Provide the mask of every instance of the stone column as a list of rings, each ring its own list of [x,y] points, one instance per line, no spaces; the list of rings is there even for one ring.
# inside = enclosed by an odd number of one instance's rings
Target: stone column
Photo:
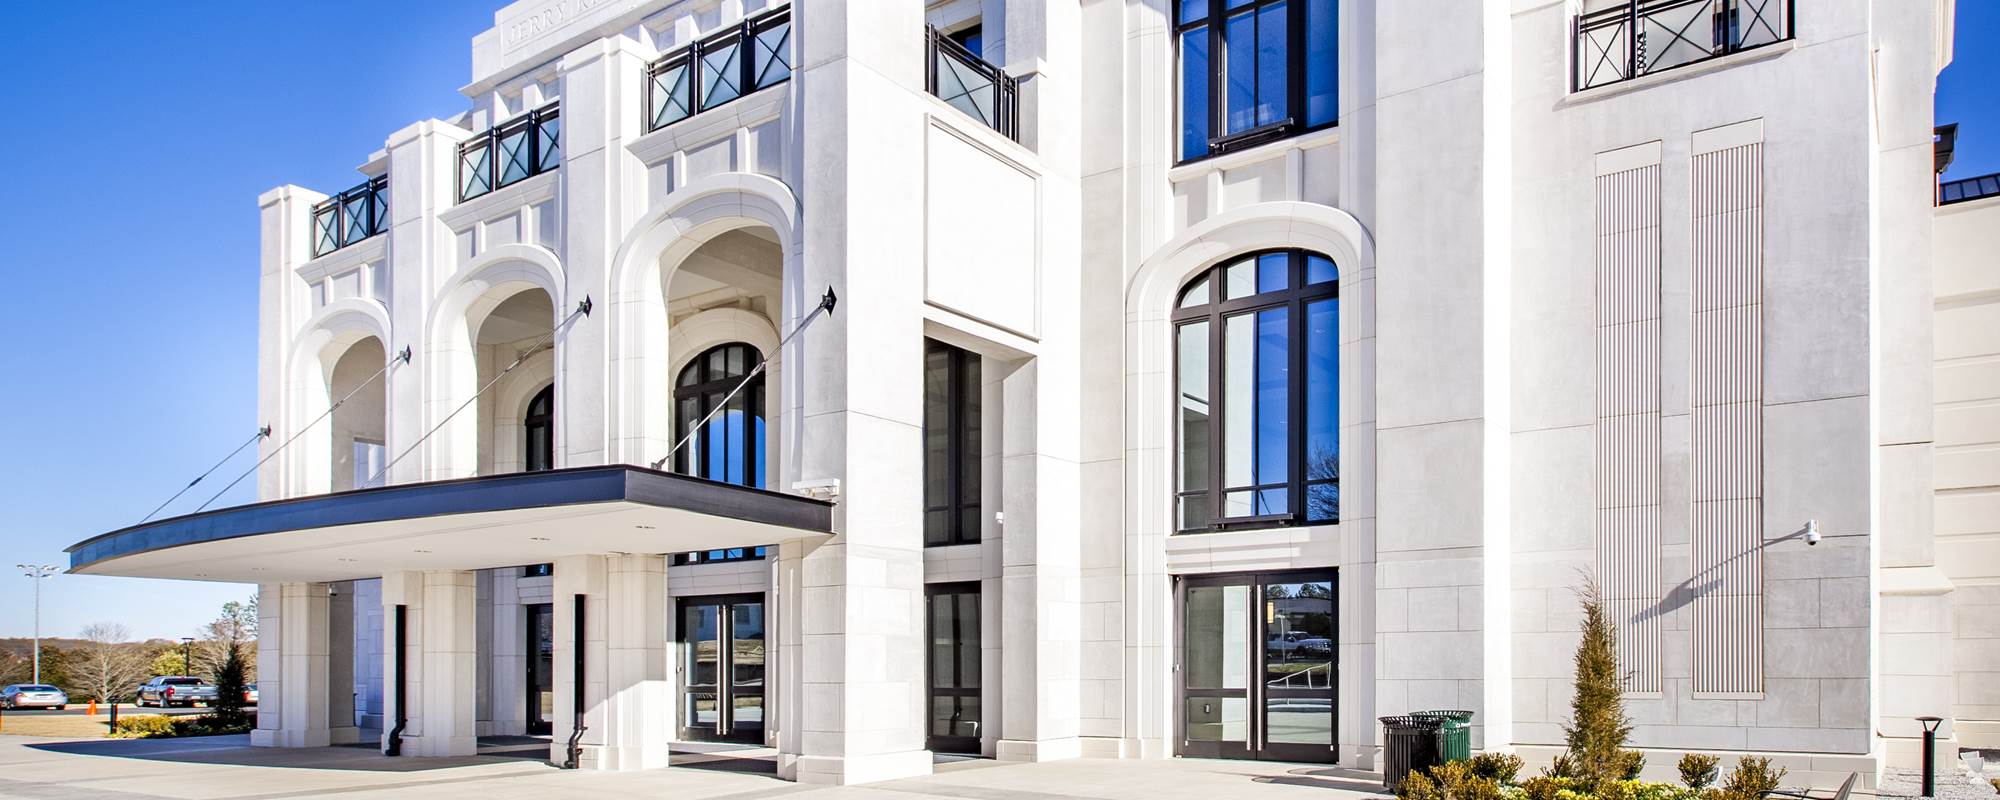
[[[1001,588],[1002,708],[986,712],[1002,724],[995,756],[1001,760],[1040,761],[1075,757],[1081,753],[1077,737],[1078,685],[1077,463],[1062,456],[1062,445],[1050,437],[1052,426],[1038,413],[1061,401],[1042,386],[1041,364],[1031,360],[1015,368],[1004,380],[1006,419],[1004,427],[1003,484],[1029,489],[1005,493]]]
[[[800,54],[792,95],[799,131],[789,158],[799,165],[803,229],[799,280],[787,276],[783,328],[797,324],[826,286],[841,297],[837,313],[820,319],[785,358],[799,382],[798,424],[784,428],[796,441],[801,481],[839,480],[838,535],[802,557],[799,588],[800,692],[786,694],[786,705],[798,705],[797,729],[781,735],[780,774],[802,782],[846,784],[929,774],[932,760],[925,748],[921,450],[923,307],[922,239],[910,234],[910,220],[921,219],[924,183],[921,154],[925,148],[923,11],[919,4],[845,0],[817,0],[792,6]],[[802,137],[814,141],[808,170]]]
[[[1446,32],[1419,3],[1375,3],[1375,41],[1426,41],[1433,52],[1462,52],[1472,71],[1442,76],[1434,63],[1396,58],[1393,49],[1376,50],[1376,126],[1400,134],[1375,151],[1375,186],[1419,186],[1446,174],[1466,177],[1464,190],[1442,198],[1409,191],[1363,191],[1376,199],[1376,325],[1377,599],[1384,625],[1376,635],[1375,714],[1401,714],[1413,709],[1448,707],[1473,710],[1472,747],[1497,749],[1512,745],[1512,645],[1507,638],[1511,596],[1511,357],[1510,309],[1512,222],[1509,217],[1511,64],[1508,8],[1495,3]],[[1480,610],[1420,628],[1399,623],[1434,597],[1465,598],[1466,607]]]
[[[621,555],[606,558],[604,666],[606,693],[600,698],[586,698],[602,708],[604,744],[593,762],[602,769],[650,769],[668,766],[668,745],[673,733],[675,695],[667,667],[666,634],[670,604],[667,594],[666,557],[658,555]]]
[[[527,649],[524,611],[519,592],[520,573],[518,569],[492,570],[492,598],[490,652],[490,710],[491,732],[496,735],[521,735],[525,733],[526,707],[526,667]]]
[[[555,718],[552,725],[551,762],[565,762],[575,717],[576,597],[583,595],[585,615],[583,637],[584,730],[578,764],[583,769],[630,770],[666,767],[673,730],[675,695],[667,669],[667,625],[666,558],[658,555],[589,555],[558,558],[554,578],[555,645],[554,664]]]
[[[475,720],[477,735],[483,736],[496,734],[493,723],[496,701],[493,665],[495,617],[494,588],[495,570],[488,569],[475,571]]]
[[[592,713],[591,698],[602,698],[604,684],[604,614],[603,589],[606,579],[606,565],[604,556],[563,556],[554,562],[552,610],[554,627],[552,690],[554,694],[550,763],[563,764],[578,712],[575,686],[584,683],[584,732],[578,743],[583,747],[579,760],[580,767],[604,745],[604,721],[601,713]],[[576,604],[580,595],[584,605],[584,631],[578,632],[576,625]],[[583,674],[577,674],[576,662],[579,641],[583,650]]]
[[[1925,8],[1875,16],[1874,33],[1883,45],[1877,69],[1877,101],[1886,112],[1877,117],[1874,197],[1870,205],[1874,235],[1868,284],[1875,290],[1868,341],[1883,343],[1874,348],[1870,408],[1874,469],[1873,519],[1855,516],[1847,526],[1821,520],[1826,538],[1866,533],[1875,537],[1878,571],[1872,583],[1877,593],[1875,701],[1876,718],[1870,726],[1882,739],[1880,746],[1847,738],[1851,752],[1882,752],[1885,765],[1915,768],[1921,763],[1921,726],[1912,718],[1931,714],[1945,718],[1937,732],[1942,774],[1950,772],[1961,739],[1954,696],[1959,687],[1975,692],[1978,683],[1953,674],[1953,567],[1937,548],[1936,464],[1938,434],[1934,380],[1935,331],[1953,329],[1938,309],[1934,290],[1933,207],[1927,198],[1936,191],[1930,106],[1939,63],[1937,27],[1952,21]],[[1857,626],[1870,621],[1865,613],[1841,615],[1836,609],[1866,610],[1869,581],[1851,579],[1819,581],[1820,627]],[[1853,713],[1829,721],[1832,711],[1821,709],[1820,727],[1848,727],[1861,720]],[[1948,380],[1935,383],[1950,390],[1956,386]]]
[[[424,677],[422,666],[424,597],[422,573],[405,571],[386,574],[380,581],[382,656],[381,722],[383,751],[388,753],[392,740],[400,736],[403,741],[403,754],[414,754],[411,744],[424,728],[422,696]],[[403,665],[398,666],[398,630],[397,609],[403,607],[401,659]]]
[[[1080,756],[1080,649],[1083,452],[1085,433],[1079,419],[1086,387],[1117,405],[1123,391],[1084,384],[1079,354],[1083,276],[1080,268],[1079,129],[1082,18],[1075,0],[1007,0],[1004,24],[1009,72],[1022,78],[1022,141],[1040,155],[1043,206],[1038,224],[1041,262],[1039,351],[1005,378],[1002,482],[1005,487],[1001,590],[1002,706],[984,715],[1002,723],[995,756],[1003,760],[1050,760]],[[1094,504],[1116,514],[1118,480],[1116,437],[1090,436],[1100,466],[1090,471]],[[1093,667],[1093,688],[1098,694],[1118,692],[1118,643],[1099,640],[1092,648],[1106,663]],[[1101,560],[1111,576],[1119,572],[1115,557]],[[1113,553],[1119,527],[1114,523],[1099,534],[1113,538]],[[1103,315],[1112,335],[1122,315]],[[1099,734],[1117,735],[1114,723],[1097,725]],[[1095,599],[1116,602],[1115,590]],[[1101,749],[1116,753],[1116,744],[1106,741]],[[1121,287],[1109,289],[1111,298],[1122,297]],[[1091,609],[1101,619],[1105,609],[1099,604]]]
[[[409,707],[402,737],[402,754],[412,756],[460,756],[476,754],[475,717],[475,580],[471,571],[393,572],[383,580],[385,654],[386,725],[393,729],[401,710],[396,706],[396,681],[404,677],[396,673],[393,645],[395,605],[408,605],[404,656],[408,680],[404,691]]]
[[[331,744],[328,718],[329,664],[328,584],[292,582],[260,585],[260,660],[263,676],[259,682],[260,695],[259,724],[252,734],[252,745],[270,747],[322,747]]]
[[[476,753],[475,710],[476,701],[475,580],[473,571],[437,571],[423,573],[424,608],[422,657],[424,678],[422,701],[426,730],[414,754],[428,756],[472,755]]]
[[[258,595],[259,623],[258,664],[265,665],[264,674],[260,675],[260,701],[256,709],[257,723],[251,734],[252,746],[277,747],[283,712],[282,681],[282,650],[281,634],[282,584],[276,583],[259,584]]]
[[[327,625],[328,659],[326,693],[329,738],[330,744],[349,744],[359,741],[356,715],[355,666],[355,581],[345,581],[331,585],[328,600]]]

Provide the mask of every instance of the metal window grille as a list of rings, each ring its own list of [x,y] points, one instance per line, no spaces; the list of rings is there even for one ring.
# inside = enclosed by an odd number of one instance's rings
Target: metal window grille
[[[790,7],[784,7],[745,19],[742,23],[710,35],[653,62],[646,69],[645,109],[648,131],[657,130],[701,112],[712,110],[747,94],[785,82],[792,74]]]
[[[464,202],[526,178],[559,168],[561,160],[559,104],[552,103],[501,123],[461,144],[457,166],[459,199]]]
[[[1795,0],[1655,0],[1632,2],[1575,17],[1573,28],[1573,91],[1610,84],[1792,39]]]

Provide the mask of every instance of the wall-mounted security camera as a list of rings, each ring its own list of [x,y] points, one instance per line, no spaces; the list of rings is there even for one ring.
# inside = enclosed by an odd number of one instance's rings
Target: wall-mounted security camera
[[[1810,546],[1816,545],[1821,541],[1821,536],[1816,520],[1808,520],[1805,530],[1805,537],[1806,543]]]

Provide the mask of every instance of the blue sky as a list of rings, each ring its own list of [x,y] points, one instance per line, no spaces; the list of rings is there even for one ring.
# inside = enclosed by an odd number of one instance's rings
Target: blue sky
[[[20,341],[0,351],[0,374],[11,375],[0,414],[14,423],[13,456],[0,464],[0,637],[30,633],[30,583],[12,565],[26,561],[67,565],[63,547],[99,532],[133,523],[244,439],[259,425],[255,404],[259,193],[287,182],[332,192],[358,183],[356,168],[394,131],[419,119],[453,115],[467,106],[456,90],[470,79],[469,39],[489,25],[500,0],[343,0],[339,2],[37,3],[9,11],[9,62],[39,66],[17,73],[8,129],[10,188],[0,194],[0,238],[14,251],[0,302]],[[119,621],[141,636],[180,637],[214,616],[223,601],[246,599],[253,587],[62,575],[44,582],[43,632],[69,636],[93,621]],[[247,452],[167,512],[188,511],[255,460]],[[248,480],[218,504],[253,500]]]
[[[131,524],[255,430],[257,194],[288,181],[330,193],[357,183],[355,168],[393,131],[418,119],[453,115],[466,105],[455,89],[469,79],[469,38],[486,27],[501,0],[345,1],[335,3],[207,2],[198,9],[170,4],[42,2],[9,14],[11,61],[39,66],[14,83],[16,124],[8,125],[10,190],[0,194],[0,238],[16,252],[0,301],[19,343],[0,350],[0,374],[12,375],[0,414],[14,425],[13,456],[0,465],[0,636],[29,634],[30,582],[11,568],[15,562],[68,563],[61,548],[96,533]],[[93,621],[123,621],[138,636],[179,637],[213,616],[222,602],[248,597],[251,586],[61,576],[45,581],[43,630],[67,636]],[[2000,62],[1978,44],[2000,33],[2000,0],[1959,2],[1956,62],[1940,77],[1938,120],[1962,123],[1958,158],[1948,178],[2000,172]],[[246,453],[166,512],[186,512],[252,462]],[[247,480],[220,504],[252,500]]]

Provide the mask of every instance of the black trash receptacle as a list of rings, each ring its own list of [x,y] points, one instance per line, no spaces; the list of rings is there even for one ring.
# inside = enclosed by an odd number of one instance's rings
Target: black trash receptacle
[[[1432,717],[1404,716],[1388,716],[1379,718],[1384,727],[1384,788],[1394,791],[1412,771],[1423,771],[1442,763],[1442,720]]]

